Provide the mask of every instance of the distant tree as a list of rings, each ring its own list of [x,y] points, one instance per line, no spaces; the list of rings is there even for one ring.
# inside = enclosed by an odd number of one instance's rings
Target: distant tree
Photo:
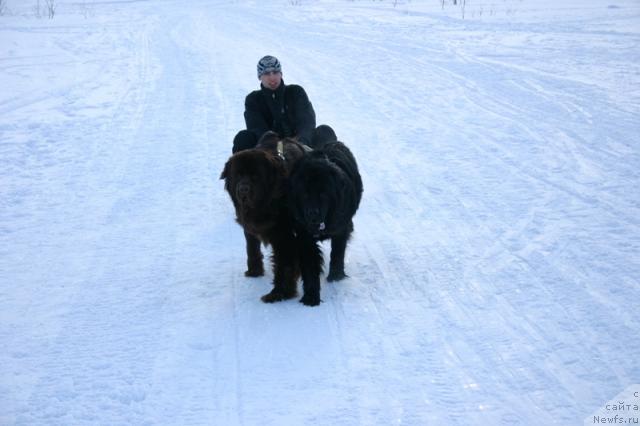
[[[53,19],[54,15],[55,15],[56,7],[55,0],[45,0],[46,11],[48,15],[49,19]]]

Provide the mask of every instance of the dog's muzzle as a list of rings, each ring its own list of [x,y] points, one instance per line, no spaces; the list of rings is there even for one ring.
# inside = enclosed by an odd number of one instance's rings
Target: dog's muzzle
[[[251,190],[251,186],[246,182],[240,182],[236,187],[236,196],[240,202],[241,201],[244,204],[249,202],[250,200]]]

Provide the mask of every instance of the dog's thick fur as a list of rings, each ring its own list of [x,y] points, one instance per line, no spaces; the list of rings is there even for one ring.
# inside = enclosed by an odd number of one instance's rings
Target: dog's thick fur
[[[227,161],[220,177],[225,180],[225,188],[230,196],[235,208],[237,222],[243,227],[246,241],[247,267],[246,276],[256,277],[264,274],[263,258],[260,248],[260,242],[271,245],[273,252],[272,261],[274,273],[273,290],[262,297],[263,301],[269,303],[292,298],[296,296],[297,281],[300,275],[299,257],[296,248],[292,217],[286,203],[286,181],[295,163],[304,156],[305,152],[301,144],[291,139],[282,139],[284,159],[280,157],[277,151],[277,145],[280,139],[275,133],[266,133],[255,148],[238,152]]]
[[[363,186],[355,158],[349,149],[342,142],[332,141],[324,144],[297,162],[290,175],[289,204],[295,222],[297,245],[300,257],[304,294],[300,301],[305,305],[314,306],[320,304],[320,276],[323,265],[323,258],[318,241],[331,239],[331,249],[329,273],[326,277],[328,281],[340,280],[346,277],[344,269],[344,258],[347,243],[353,230],[353,218],[359,206],[363,190]]]

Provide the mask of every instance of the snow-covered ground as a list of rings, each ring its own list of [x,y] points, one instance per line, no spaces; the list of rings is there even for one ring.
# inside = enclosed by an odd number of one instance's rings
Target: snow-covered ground
[[[439,1],[280,1],[59,1],[54,20],[34,16],[34,1],[10,0],[0,22],[0,394],[0,425],[162,424],[181,425],[402,425],[579,424],[640,379],[640,6],[637,0],[467,0],[463,20],[461,7]],[[347,256],[347,281],[322,286],[323,305],[310,309],[294,300],[266,306],[258,298],[270,289],[271,272],[261,279],[244,278],[244,239],[218,175],[230,153],[233,135],[243,127],[243,98],[258,86],[254,64],[265,53],[280,57],[286,82],[305,86],[321,123],[330,123],[359,160],[365,191]]]

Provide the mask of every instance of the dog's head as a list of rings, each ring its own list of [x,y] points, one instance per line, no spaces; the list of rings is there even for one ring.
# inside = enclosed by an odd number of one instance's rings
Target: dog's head
[[[295,219],[300,224],[312,235],[319,235],[331,230],[336,218],[340,213],[342,206],[343,191],[347,177],[341,169],[325,157],[302,159],[292,173],[290,181],[290,206]]]
[[[238,213],[259,209],[282,194],[281,182],[282,168],[279,164],[278,160],[269,153],[262,150],[251,149],[236,153],[226,163],[220,177],[225,180],[225,187],[231,198]]]

